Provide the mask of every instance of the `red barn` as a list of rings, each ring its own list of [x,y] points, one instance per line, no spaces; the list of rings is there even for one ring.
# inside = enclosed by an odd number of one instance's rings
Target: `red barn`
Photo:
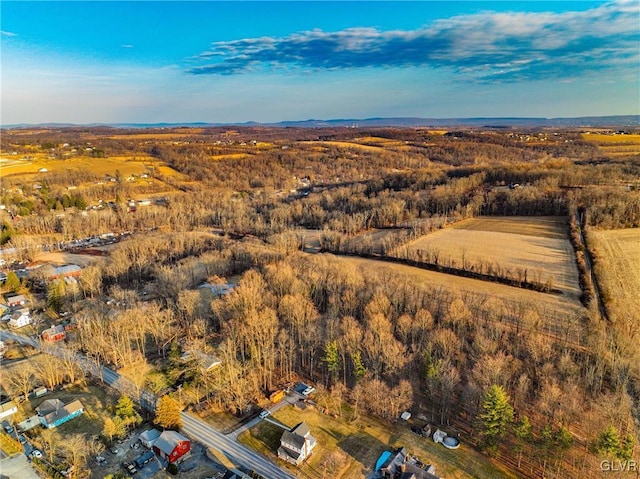
[[[52,326],[51,328],[47,329],[42,332],[42,337],[44,341],[51,342],[55,342],[63,340],[66,338],[66,332],[64,326],[59,325],[57,326]]]
[[[175,431],[168,430],[161,433],[160,435],[153,445],[153,450],[160,456],[170,463],[176,462],[190,451],[190,442],[187,438]]]

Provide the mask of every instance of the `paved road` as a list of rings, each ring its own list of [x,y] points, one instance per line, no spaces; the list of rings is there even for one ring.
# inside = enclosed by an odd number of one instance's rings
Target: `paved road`
[[[296,479],[262,456],[236,442],[237,435],[227,437],[200,419],[188,413],[182,412],[183,424],[182,432],[196,441],[225,455],[234,463],[255,471],[268,479]],[[137,397],[138,388],[130,381],[109,368],[98,365],[79,353],[73,353],[58,345],[44,345],[33,339],[19,334],[7,331],[0,331],[0,340],[12,340],[38,348],[42,348],[44,352],[60,357],[70,354],[78,361],[87,372],[102,379],[105,383],[132,397]],[[140,390],[140,404],[148,410],[154,411],[157,398],[152,392],[145,390]],[[274,411],[285,405],[285,400],[273,407]]]
[[[214,428],[188,413],[184,412],[182,414],[183,425],[182,430],[186,435],[205,445],[223,453],[233,462],[237,464],[241,464],[269,479],[295,479],[295,476],[290,475],[262,456],[250,450],[214,429]]]

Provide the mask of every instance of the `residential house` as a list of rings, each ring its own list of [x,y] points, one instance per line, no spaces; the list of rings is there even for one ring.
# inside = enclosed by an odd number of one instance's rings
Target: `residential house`
[[[28,309],[24,309],[12,313],[8,323],[8,327],[15,329],[21,328],[30,324],[33,322]]]
[[[174,463],[180,460],[183,456],[189,452],[191,448],[189,439],[175,431],[166,430],[162,432],[153,445],[153,449],[158,455],[166,460],[170,463]]]
[[[11,308],[13,308],[19,306],[25,305],[27,301],[25,297],[22,295],[11,295],[5,297],[6,304]]]
[[[140,434],[139,439],[142,445],[150,450],[160,435],[160,431],[156,429],[149,429],[151,430],[146,430]]]
[[[59,399],[47,399],[35,409],[40,419],[41,423],[44,427],[49,429],[54,428],[80,415],[84,412],[84,407],[80,401],[76,400],[66,405]]]
[[[42,332],[42,337],[44,341],[51,342],[63,341],[66,337],[66,333],[64,325],[55,325],[57,326],[52,326]]]
[[[397,449],[394,453],[390,455],[380,468],[380,472],[382,479],[440,479],[435,474],[435,468],[431,465],[423,465],[414,458],[410,456],[406,448],[402,447]]]
[[[14,401],[11,400],[0,404],[0,419],[2,419],[11,416],[16,413],[17,413],[18,410],[17,405]]]
[[[281,440],[281,444],[277,451],[278,457],[288,462],[297,466],[301,464],[309,456],[316,445],[316,441],[314,437],[310,435],[309,427],[303,422],[288,431],[284,431]]]

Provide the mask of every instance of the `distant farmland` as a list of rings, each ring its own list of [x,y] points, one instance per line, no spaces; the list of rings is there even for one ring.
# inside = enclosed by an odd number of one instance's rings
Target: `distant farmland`
[[[582,136],[584,140],[594,143],[610,157],[613,158],[623,158],[640,154],[640,135],[624,134],[626,135],[600,134],[583,134]]]
[[[147,165],[159,163],[155,158],[147,157],[120,157],[96,158],[81,156],[64,159],[53,159],[43,154],[38,154],[26,159],[5,160],[0,165],[0,175],[29,174],[37,174],[41,168],[45,168],[50,172],[55,172],[69,170],[86,170],[98,174],[107,174],[114,175],[117,170],[123,175],[128,175],[135,174],[139,175],[147,171]]]
[[[527,281],[551,285],[561,290],[567,297],[577,301],[580,295],[577,270],[573,249],[566,235],[565,219],[556,217],[488,217],[464,220],[452,226],[424,236],[402,247],[395,255],[402,255],[404,251],[417,254],[438,256],[438,263],[468,270],[479,271],[490,267],[504,276],[514,278],[526,275]]]

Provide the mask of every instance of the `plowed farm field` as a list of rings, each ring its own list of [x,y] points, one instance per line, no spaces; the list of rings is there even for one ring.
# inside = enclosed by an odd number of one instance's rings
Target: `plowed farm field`
[[[574,253],[566,233],[566,219],[559,217],[485,217],[463,220],[449,227],[424,236],[403,247],[409,250],[439,254],[439,264],[450,265],[458,268],[479,270],[480,266],[491,265],[494,270],[499,270],[503,276],[516,277],[526,271],[526,278],[530,281],[551,285],[561,290],[567,298],[578,301],[580,291]]]
[[[596,272],[606,305],[614,315],[634,315],[636,320],[640,325],[640,228],[603,231],[592,231],[587,235],[596,259]]]

